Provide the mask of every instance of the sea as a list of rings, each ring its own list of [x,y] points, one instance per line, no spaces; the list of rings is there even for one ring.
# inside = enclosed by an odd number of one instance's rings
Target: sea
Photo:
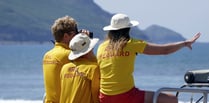
[[[53,43],[12,43],[10,44],[0,44],[0,103],[43,103],[42,99],[45,92],[44,90],[43,77],[42,64],[42,60],[44,53],[53,48]],[[177,52],[167,55],[150,55],[138,54],[135,64],[135,70],[133,74],[134,75],[135,83],[136,87],[143,90],[152,91],[156,91],[159,89],[164,87],[179,88],[185,83],[184,78],[185,73],[190,70],[196,70],[209,69],[209,43],[195,43],[192,50],[185,48],[182,49]],[[194,94],[185,93],[187,94],[182,94],[182,98],[181,102],[185,102],[186,103],[190,101]],[[94,48],[95,55],[97,48]]]

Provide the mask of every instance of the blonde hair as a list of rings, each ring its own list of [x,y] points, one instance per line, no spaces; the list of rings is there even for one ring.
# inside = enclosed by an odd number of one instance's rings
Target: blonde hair
[[[77,32],[77,24],[75,20],[71,17],[69,16],[65,16],[60,18],[59,18],[56,20],[55,21],[51,28],[52,33],[56,41],[59,42],[63,39],[64,33],[69,33],[73,31]]]
[[[129,34],[130,28],[123,28],[125,29],[115,30],[110,30],[108,33],[107,40],[109,40],[109,44],[107,48],[111,48],[110,49],[118,51],[123,49],[129,40],[130,39],[130,35]]]

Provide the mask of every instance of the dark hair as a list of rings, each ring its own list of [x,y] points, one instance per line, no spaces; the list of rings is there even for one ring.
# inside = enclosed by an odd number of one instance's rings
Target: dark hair
[[[109,48],[116,50],[123,49],[123,48],[126,44],[130,38],[129,31],[130,33],[130,28],[123,28],[125,29],[114,30],[110,30],[108,33],[108,37],[106,38],[110,41],[108,47]]]

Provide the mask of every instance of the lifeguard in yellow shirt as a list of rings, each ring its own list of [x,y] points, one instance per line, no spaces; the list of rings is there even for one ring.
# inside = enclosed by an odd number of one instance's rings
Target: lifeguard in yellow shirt
[[[43,58],[43,75],[44,79],[45,93],[44,102],[47,103],[59,103],[60,93],[60,73],[61,69],[64,64],[69,63],[68,56],[70,52],[70,48],[68,46],[70,41],[78,32],[77,28],[77,24],[75,20],[71,17],[69,16],[65,16],[60,18],[59,18],[56,20],[55,21],[51,28],[52,33],[55,40],[55,43],[54,48],[53,48],[47,52],[45,54]],[[88,30],[84,30],[80,31],[83,32],[86,34],[90,33],[89,32]]]
[[[96,44],[96,43],[100,40],[96,38],[90,39],[87,35],[80,33],[73,38],[70,43],[69,46],[72,50],[69,56],[69,60],[72,60],[69,63],[64,65],[61,71],[61,92],[60,103],[99,103],[99,91],[100,75],[98,66],[95,55],[93,54],[93,50],[92,50]]]
[[[138,25],[138,21],[130,20],[128,16],[124,14],[118,13],[113,16],[111,20],[110,25],[104,27],[103,30],[108,31],[107,38],[104,42],[100,44],[97,53],[97,58],[100,70],[101,75],[100,90],[100,103],[153,103],[153,98],[154,92],[150,91],[141,90],[135,87],[133,75],[135,58],[138,53],[152,55],[164,55],[172,53],[184,47],[188,47],[191,49],[191,45],[200,37],[200,32],[192,38],[187,40],[173,43],[165,44],[156,44],[150,43],[130,37],[129,32],[132,27]],[[177,99],[175,96],[162,93],[158,99],[158,103],[177,103]]]

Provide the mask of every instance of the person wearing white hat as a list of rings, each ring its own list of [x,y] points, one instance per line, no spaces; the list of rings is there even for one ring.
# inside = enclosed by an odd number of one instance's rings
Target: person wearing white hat
[[[99,40],[100,39],[96,38],[90,39],[86,34],[80,33],[75,36],[72,39],[69,44],[69,48],[71,48],[71,51],[68,57],[68,59],[72,61],[68,63],[63,66],[61,72],[60,76],[61,78],[61,90],[60,103],[99,103],[99,92],[100,74],[97,62],[95,58],[95,56],[93,52],[93,49]]]
[[[111,18],[110,25],[104,27],[103,30],[108,31],[107,38],[104,42],[99,45],[97,52],[97,59],[99,66],[101,75],[100,90],[100,103],[152,103],[153,99],[154,91],[149,91],[141,90],[135,87],[133,74],[134,68],[135,57],[136,57],[138,53],[150,55],[166,55],[175,52],[184,47],[188,47],[192,50],[192,44],[200,37],[200,33],[196,34],[193,38],[183,41],[173,43],[163,44],[157,44],[149,43],[145,41],[130,37],[129,33],[131,28],[132,27],[136,26],[140,23],[137,21],[130,20],[127,15],[121,13],[117,13]],[[161,93],[158,99],[158,103],[177,103],[178,101],[176,97],[172,95]]]

